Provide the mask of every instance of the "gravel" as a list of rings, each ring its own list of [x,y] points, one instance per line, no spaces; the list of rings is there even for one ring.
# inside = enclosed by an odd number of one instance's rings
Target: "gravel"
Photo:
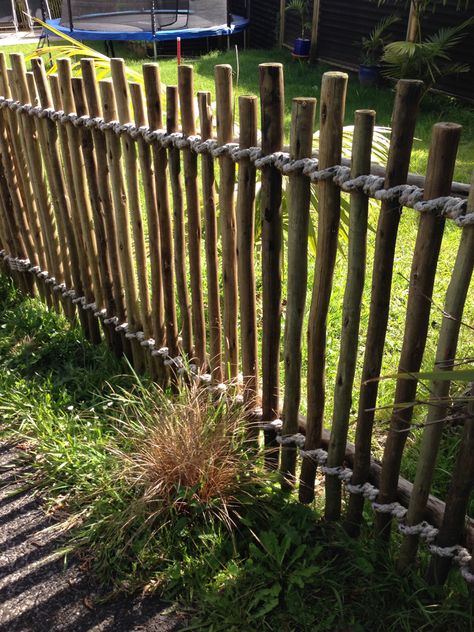
[[[24,467],[17,463],[18,448],[10,444],[0,443],[0,632],[100,632],[104,631],[125,632],[168,632],[181,630],[185,622],[181,615],[163,613],[167,605],[152,596],[132,598],[127,595],[101,605],[97,600],[101,592],[94,580],[81,566],[81,561],[69,556],[66,565],[64,553],[60,551],[64,544],[64,535],[54,528],[57,523],[43,511],[41,499],[33,491],[22,489],[22,475]]]

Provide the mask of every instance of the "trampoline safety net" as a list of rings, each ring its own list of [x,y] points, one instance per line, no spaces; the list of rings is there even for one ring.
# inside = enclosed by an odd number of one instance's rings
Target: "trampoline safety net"
[[[107,0],[103,2],[80,0],[63,0],[62,13],[60,24],[72,30],[77,29],[90,31],[121,32],[155,32],[168,29],[202,29],[217,25],[227,24],[227,0]]]

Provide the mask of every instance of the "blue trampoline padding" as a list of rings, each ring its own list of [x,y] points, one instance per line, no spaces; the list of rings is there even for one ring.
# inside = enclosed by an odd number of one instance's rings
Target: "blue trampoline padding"
[[[185,28],[172,30],[170,29],[157,30],[154,36],[151,31],[120,32],[114,31],[83,30],[74,28],[72,33],[68,27],[60,25],[60,19],[47,20],[47,24],[53,27],[60,32],[73,37],[78,40],[114,40],[123,41],[127,40],[166,41],[171,41],[175,40],[179,37],[182,39],[191,39],[204,38],[216,36],[229,36],[246,30],[249,24],[249,20],[240,16],[232,15],[231,25],[221,25],[205,28]]]

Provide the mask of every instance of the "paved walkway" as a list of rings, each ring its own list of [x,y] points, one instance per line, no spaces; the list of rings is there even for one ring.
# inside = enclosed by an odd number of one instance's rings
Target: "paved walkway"
[[[25,31],[27,32],[0,32],[0,48],[2,45],[9,46],[13,45],[30,44],[36,44],[39,39],[39,31],[37,32]]]
[[[14,461],[19,452],[11,445],[0,443],[0,632],[168,632],[177,631],[184,621],[177,616],[160,614],[165,606],[154,597],[132,599],[127,597],[102,605],[94,604],[97,589],[92,580],[81,568],[79,560],[69,559],[66,567],[60,549],[64,543],[63,538],[54,527],[54,522],[42,509],[41,500],[30,491],[22,491],[21,482],[22,469]]]

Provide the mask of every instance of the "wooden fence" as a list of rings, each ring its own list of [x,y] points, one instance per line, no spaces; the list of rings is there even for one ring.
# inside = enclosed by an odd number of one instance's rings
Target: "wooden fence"
[[[472,402],[464,420],[464,432],[446,503],[429,495],[448,405],[449,381],[438,379],[431,384],[431,400],[414,484],[399,477],[417,389],[417,379],[397,379],[393,411],[381,465],[371,457],[374,420],[388,322],[397,233],[402,212],[419,213],[399,370],[407,374],[420,371],[430,318],[431,300],[445,221],[456,222],[462,234],[445,302],[435,363],[438,370],[452,369],[474,262],[474,186],[468,200],[449,197],[461,127],[448,122],[434,125],[424,190],[406,183],[422,83],[401,80],[395,94],[390,151],[385,177],[369,174],[375,113],[369,109],[356,111],[351,166],[340,166],[347,76],[336,72],[325,73],[321,86],[319,156],[312,154],[316,99],[293,99],[289,153],[284,150],[284,82],[281,64],[260,65],[261,141],[258,145],[257,97],[239,97],[239,139],[234,138],[234,103],[231,66],[215,67],[217,137],[214,131],[210,92],[194,92],[192,67],[180,66],[178,86],[161,86],[158,65],[143,65],[143,83],[128,83],[123,59],[111,60],[112,78],[97,82],[93,60],[82,60],[82,77],[72,76],[69,59],[58,60],[58,75],[47,76],[41,59],[34,59],[28,73],[22,55],[12,54],[10,70],[0,53],[0,234],[3,269],[25,293],[39,295],[48,305],[79,323],[92,343],[106,341],[117,355],[125,354],[137,371],[146,371],[161,383],[194,377],[210,389],[243,401],[264,432],[268,465],[280,468],[283,488],[291,490],[299,477],[298,491],[301,502],[313,501],[317,468],[326,475],[325,518],[343,521],[354,537],[360,530],[366,498],[376,511],[378,535],[388,541],[396,517],[402,537],[399,559],[401,569],[413,565],[421,539],[431,547],[430,582],[443,583],[454,558],[467,582],[473,582],[474,528],[466,513],[474,476],[474,413]],[[335,393],[326,392],[327,321],[338,245],[342,191],[350,194],[348,262]],[[361,340],[360,314],[367,260],[368,199],[380,199],[366,340]],[[307,298],[309,209],[312,185],[318,188],[317,249],[312,296]],[[354,446],[347,442],[352,400],[356,393],[359,402]],[[255,246],[257,180],[260,184],[261,245]],[[325,398],[335,397],[331,432],[324,429]],[[361,384],[354,384],[359,345],[366,345]],[[286,194],[287,245],[283,253],[282,196]],[[308,359],[302,362],[302,334],[308,316]],[[307,391],[307,417],[301,417],[303,380]],[[280,355],[284,365],[284,385],[280,388]],[[286,284],[282,283],[282,255],[285,259]],[[286,305],[282,332],[282,302]]]

